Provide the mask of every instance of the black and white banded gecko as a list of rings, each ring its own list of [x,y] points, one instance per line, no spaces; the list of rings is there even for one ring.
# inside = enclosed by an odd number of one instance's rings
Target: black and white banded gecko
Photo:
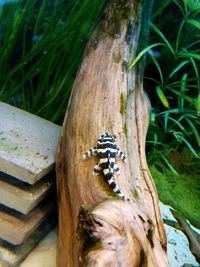
[[[120,173],[119,167],[116,163],[116,158],[117,156],[121,158],[125,163],[126,159],[126,158],[124,154],[120,149],[116,143],[114,138],[111,134],[106,132],[99,138],[96,146],[92,148],[91,148],[85,153],[83,157],[86,158],[94,156],[97,156],[99,160],[97,164],[95,165],[93,174],[98,175],[103,174],[104,177],[116,195],[126,201],[132,201],[122,193],[118,185],[114,179],[113,175],[115,171],[118,176]]]

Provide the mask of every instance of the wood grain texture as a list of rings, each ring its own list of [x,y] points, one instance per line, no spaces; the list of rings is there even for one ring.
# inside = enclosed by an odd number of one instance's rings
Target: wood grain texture
[[[149,116],[149,102],[143,90],[139,67],[128,72],[126,62],[130,61],[136,51],[141,13],[141,3],[135,0],[129,1],[120,1],[112,0],[107,8],[95,33],[89,43],[79,72],[76,78],[67,110],[63,126],[57,154],[57,178],[59,213],[59,232],[57,262],[58,267],[68,266],[72,267],[85,266],[120,266],[125,267],[134,266],[168,266],[166,258],[166,237],[159,210],[157,193],[146,163],[145,150],[145,142]],[[128,162],[124,165],[120,160],[116,161],[120,165],[121,175],[115,178],[124,194],[133,200],[133,204],[129,204],[117,198],[101,176],[93,176],[92,172],[97,159],[93,158],[84,161],[82,154],[95,145],[99,136],[107,131],[111,133],[116,137],[116,142],[128,157]]]

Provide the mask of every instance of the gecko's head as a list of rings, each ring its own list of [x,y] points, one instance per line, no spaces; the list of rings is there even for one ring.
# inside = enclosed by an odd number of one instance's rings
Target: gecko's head
[[[112,135],[110,133],[106,132],[105,133],[101,135],[100,139],[109,138],[110,138],[114,139]]]

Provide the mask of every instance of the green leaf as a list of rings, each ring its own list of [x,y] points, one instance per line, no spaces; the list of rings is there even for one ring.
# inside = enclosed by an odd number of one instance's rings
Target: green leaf
[[[183,52],[185,53],[181,53],[181,57],[190,57],[195,59],[200,60],[200,54],[195,53],[191,52]]]
[[[174,74],[175,74],[184,66],[190,62],[189,60],[184,60],[186,61],[183,61],[173,70],[169,76],[170,79]]]
[[[165,132],[167,132],[168,124],[169,112],[165,112],[164,117],[164,126]]]
[[[200,147],[200,137],[198,132],[194,124],[190,119],[186,118],[186,120],[191,128],[195,137],[198,144]]]
[[[169,103],[161,88],[158,86],[157,85],[156,90],[157,94],[163,105],[168,109],[170,108]]]
[[[194,106],[196,105],[195,99],[190,97],[185,94],[180,92],[177,90],[170,88],[168,89],[180,97],[184,99],[188,102]]]
[[[181,92],[185,92],[186,90],[186,83],[188,75],[186,72],[182,77],[181,82]]]
[[[200,92],[198,96],[195,100],[195,104],[197,112],[197,115],[200,116]]]
[[[184,17],[185,13],[185,12],[182,6],[179,2],[178,0],[172,0],[179,8],[181,11]]]
[[[156,3],[155,1],[155,3],[152,17],[153,19],[162,13],[162,12],[167,6],[172,1],[170,0],[163,0]]]
[[[167,111],[168,114],[172,113],[173,114],[179,114],[180,113],[180,109],[176,108],[177,109],[172,109],[158,113],[157,115],[164,115]]]
[[[95,26],[103,8],[106,4],[106,0],[85,0],[63,1],[59,0],[53,1],[46,0],[38,1],[27,0],[21,2],[17,5],[12,3],[7,4],[0,15],[1,25],[3,29],[0,48],[1,59],[0,64],[0,93],[1,99],[12,104],[16,105],[42,117],[49,119],[54,122],[61,123],[65,112],[66,106],[73,83],[76,72],[82,58],[84,48],[89,37]]]
[[[128,69],[131,69],[141,58],[141,57],[151,49],[154,47],[164,45],[161,43],[157,43],[150,45],[141,51],[128,65]]]
[[[183,28],[185,23],[185,19],[183,19],[179,27],[178,33],[177,34],[176,43],[175,48],[176,46],[176,52],[178,52],[179,46],[180,45],[181,47],[181,43],[182,44],[180,40],[181,40]]]
[[[198,67],[195,60],[192,58],[190,58],[191,61],[193,66],[196,77],[198,91],[200,92],[200,83],[199,74]]]
[[[184,93],[186,90],[187,92],[186,85],[187,78],[188,76],[186,72],[182,77],[181,82],[181,87],[180,89],[181,93]],[[185,108],[184,107],[184,98],[179,97],[178,100],[178,107],[181,109]]]
[[[171,132],[179,142],[184,142],[192,153],[194,153],[192,154],[196,156],[194,157],[200,158],[200,157],[190,143],[187,141],[182,132],[174,131],[176,130],[171,130]]]
[[[161,84],[163,84],[164,80],[163,82],[163,77],[162,70],[156,58],[152,52],[150,51],[152,50],[148,51],[148,53],[152,59],[152,60],[156,67],[158,71],[160,76]]]
[[[183,0],[185,5],[186,6],[187,6],[191,13],[198,14],[200,11],[200,1],[198,0]]]
[[[175,124],[184,132],[186,132],[185,128],[184,127],[179,121],[180,120],[177,120],[171,117],[169,117],[169,120],[173,121],[174,123]],[[174,125],[172,126],[170,127],[174,127]]]
[[[151,26],[154,31],[159,35],[166,45],[173,55],[175,55],[175,52],[173,48],[167,39],[164,35],[159,29],[159,28],[152,23],[151,22]]]
[[[200,22],[194,19],[191,19],[187,20],[187,22],[188,23],[193,26],[200,30]]]
[[[154,138],[153,142],[154,146],[156,146],[158,142],[158,136],[156,132],[154,134]]]
[[[198,158],[200,158],[200,157],[190,143],[182,136],[182,138],[181,138],[185,144],[186,144],[189,149],[193,154],[194,155]]]
[[[155,122],[155,118],[156,116],[155,112],[152,111],[150,114],[150,120],[151,122]]]
[[[167,158],[167,156],[166,158],[163,154],[159,153],[161,157],[168,167],[175,175],[179,176],[179,174],[178,173],[172,165]]]

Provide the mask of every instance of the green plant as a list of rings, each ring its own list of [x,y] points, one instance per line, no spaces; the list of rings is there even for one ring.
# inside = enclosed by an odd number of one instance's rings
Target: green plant
[[[173,173],[165,168],[164,164],[160,163],[158,168],[156,168],[156,164],[151,166],[150,170],[154,178],[155,183],[158,190],[159,199],[166,204],[171,206],[185,216],[195,227],[200,228],[200,220],[199,205],[200,191],[199,178],[197,175],[182,173],[180,171],[178,176],[173,174]]]
[[[105,4],[106,0],[77,0],[71,1],[58,0],[54,1],[48,0],[37,1],[27,0],[5,4],[0,14],[0,28],[1,32],[0,39],[0,52],[1,56],[0,67],[0,99],[7,102],[58,123],[62,122],[65,112],[67,103],[76,72],[81,60],[84,48],[90,35]]]
[[[199,21],[200,15],[200,0],[179,0],[167,1],[165,0],[155,6],[154,13],[154,22],[151,23],[150,45],[140,52],[128,66],[133,67],[145,52],[148,54],[145,76],[145,86],[152,103],[152,108],[149,129],[147,139],[147,152],[149,164],[153,164],[158,159],[164,162],[166,166],[170,169],[177,175],[178,173],[170,162],[169,155],[170,151],[182,149],[185,145],[199,159],[200,137],[199,133],[200,125],[199,117],[200,115],[200,79],[199,75],[200,71],[199,63],[200,57],[200,25]]]

